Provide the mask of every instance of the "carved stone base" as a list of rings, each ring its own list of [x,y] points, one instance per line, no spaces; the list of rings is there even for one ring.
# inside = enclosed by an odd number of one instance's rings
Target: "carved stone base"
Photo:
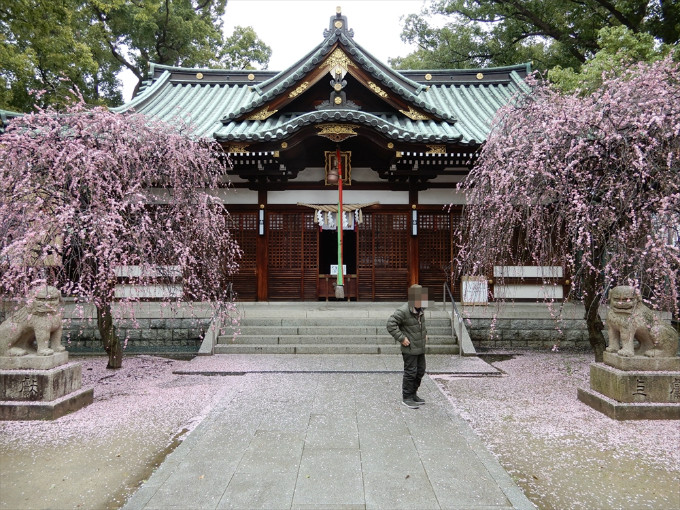
[[[624,357],[611,353],[605,353],[604,359],[605,363],[591,363],[590,368],[590,389],[578,389],[579,400],[610,417],[618,420],[639,419],[680,419],[680,358],[649,358],[642,356]]]
[[[58,399],[50,402],[38,401],[0,401],[0,420],[53,420],[87,406],[93,402],[93,388],[84,388]]]
[[[578,391],[578,399],[589,406],[613,419],[620,420],[667,420],[671,419],[676,420],[680,419],[680,403],[621,403],[607,397],[592,390],[579,388]]]
[[[0,356],[0,370],[19,370],[23,369],[44,370],[48,370],[64,364],[68,363],[68,351],[63,351],[47,356],[39,356],[36,354],[29,354],[22,356]]]
[[[601,363],[592,363],[590,367],[590,385],[591,389],[619,402],[658,403],[680,403],[680,372],[636,371],[626,371],[617,369]]]
[[[69,363],[45,370],[18,369],[8,370],[0,370],[0,420],[21,420],[54,419],[81,408],[93,402],[93,389],[82,389],[82,369],[79,363]],[[53,361],[58,361],[63,353],[58,353]],[[27,358],[27,355],[16,359]],[[43,357],[48,359],[54,356]]]
[[[604,352],[603,360],[605,364],[620,370],[629,371],[671,371],[680,372],[680,357],[653,357],[641,356],[625,357],[614,353]]]

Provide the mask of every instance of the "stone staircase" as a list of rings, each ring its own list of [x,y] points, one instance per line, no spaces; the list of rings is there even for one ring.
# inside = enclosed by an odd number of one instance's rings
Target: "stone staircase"
[[[213,354],[399,354],[401,348],[386,331],[386,320],[400,303],[376,303],[330,302],[326,303],[254,303],[242,305],[242,316],[239,331],[228,330],[225,335],[218,336]],[[425,314],[428,333],[427,354],[457,354],[460,349],[451,332],[451,322],[446,312],[428,309]]]

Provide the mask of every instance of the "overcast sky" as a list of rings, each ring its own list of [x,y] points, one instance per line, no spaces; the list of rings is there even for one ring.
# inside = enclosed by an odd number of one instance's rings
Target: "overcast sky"
[[[335,15],[336,7],[341,6],[343,15],[347,17],[349,28],[354,30],[354,40],[386,64],[388,57],[404,56],[414,50],[400,40],[402,23],[399,17],[420,12],[425,0],[228,0],[225,23],[225,33],[231,34],[235,25],[252,26],[261,39],[273,49],[268,69],[278,71],[283,70],[300,58],[323,40],[323,31],[328,28],[330,17]],[[127,102],[130,98],[135,81],[124,79],[124,97]]]

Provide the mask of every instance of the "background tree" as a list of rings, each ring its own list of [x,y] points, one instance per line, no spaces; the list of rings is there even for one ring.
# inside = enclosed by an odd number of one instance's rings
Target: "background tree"
[[[389,62],[398,68],[461,68],[512,65],[521,62],[532,61],[537,69],[546,70],[558,65],[576,70],[597,51],[598,31],[605,27],[626,27],[634,33],[647,33],[660,43],[675,44],[680,38],[680,3],[670,0],[529,0],[525,1],[509,0],[432,0],[429,8],[419,15],[411,15],[406,18],[401,38],[406,42],[416,44],[420,49],[403,59],[394,59]],[[428,21],[432,14],[442,15],[447,22],[441,28]]]
[[[230,69],[254,69],[254,64],[258,64],[265,70],[272,53],[272,49],[260,40],[252,27],[248,27],[236,26],[233,33],[226,39],[219,62],[221,66]]]
[[[135,93],[145,76],[150,62],[169,65],[208,67],[228,67],[237,61],[239,68],[257,65],[266,67],[272,50],[259,39],[251,28],[238,27],[230,37],[223,35],[223,22],[227,0],[46,0],[2,0],[0,4],[0,32],[4,37],[0,44],[0,108],[30,112],[36,99],[26,93],[30,90],[45,90],[38,106],[56,104],[66,95],[71,84],[77,85],[88,103],[113,106],[122,103],[121,86],[118,75],[122,69],[130,70],[138,80]]]
[[[611,286],[629,284],[640,288],[647,302],[658,309],[669,310],[678,317],[680,278],[680,75],[677,65],[668,58],[652,64],[639,64],[615,77],[606,78],[601,87],[585,97],[577,94],[562,94],[546,83],[534,83],[533,91],[500,111],[478,161],[462,186],[468,197],[460,234],[466,236],[458,260],[461,274],[493,274],[493,265],[564,265],[572,280],[571,297],[584,300],[590,340],[597,361],[601,361],[605,345],[598,308]]]
[[[228,231],[224,206],[214,195],[225,183],[226,162],[214,140],[191,140],[179,130],[135,114],[117,115],[102,107],[89,109],[81,102],[59,115],[51,109],[27,115],[12,122],[3,136],[0,146],[0,292],[3,297],[22,297],[36,282],[58,286],[64,296],[74,296],[79,304],[94,304],[103,344],[109,355],[109,368],[119,368],[122,362],[122,347],[113,324],[114,313],[124,314],[135,297],[121,298],[119,306],[113,307],[117,268],[138,265],[147,276],[141,276],[135,283],[146,287],[155,281],[154,274],[169,266],[178,268],[184,287],[184,299],[210,303],[219,309],[228,303],[226,279],[237,267],[238,247]]]
[[[599,51],[576,71],[572,68],[564,68],[557,66],[548,71],[548,79],[559,89],[564,92],[578,92],[582,94],[588,94],[600,87],[605,76],[610,76],[638,62],[645,62],[650,63],[660,60],[669,54],[680,56],[677,47],[657,43],[651,34],[645,33],[636,33],[625,27],[606,27],[600,30],[598,37]]]
[[[80,88],[88,102],[95,102],[100,99],[105,99],[113,103],[119,103],[122,99],[120,92],[116,90],[115,74],[120,68],[119,64],[113,62],[109,50],[93,39],[86,12],[78,8],[78,0],[2,0],[0,4],[0,108],[19,111],[29,111],[37,99],[29,93],[33,90],[42,90],[46,92],[41,99],[43,104],[56,103],[67,94],[69,88],[74,84]]]

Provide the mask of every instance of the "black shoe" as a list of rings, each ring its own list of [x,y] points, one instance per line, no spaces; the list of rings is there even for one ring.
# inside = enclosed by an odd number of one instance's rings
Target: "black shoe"
[[[420,397],[416,394],[410,399],[412,400],[420,405],[423,404],[425,404],[426,401]]]
[[[419,403],[411,399],[403,399],[402,402],[402,404],[412,409],[416,409],[419,408]]]

